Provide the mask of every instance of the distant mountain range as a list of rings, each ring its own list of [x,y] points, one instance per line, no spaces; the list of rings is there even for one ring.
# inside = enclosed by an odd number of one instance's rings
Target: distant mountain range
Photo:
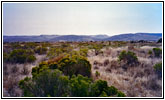
[[[39,42],[48,41],[52,42],[63,41],[137,41],[141,40],[152,41],[156,41],[162,37],[162,33],[136,33],[134,34],[130,33],[126,33],[128,34],[123,34],[111,36],[105,35],[87,35],[89,36],[85,35],[48,35],[32,36],[3,36],[3,42]]]

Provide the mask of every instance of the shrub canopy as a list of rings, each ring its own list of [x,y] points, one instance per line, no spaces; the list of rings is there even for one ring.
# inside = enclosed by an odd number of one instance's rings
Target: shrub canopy
[[[135,53],[130,51],[126,52],[125,50],[121,52],[118,57],[119,61],[123,61],[127,63],[125,64],[134,64],[138,62],[138,59]]]
[[[24,63],[28,62],[31,63],[35,61],[36,59],[35,55],[34,57],[34,52],[31,50],[18,49],[14,49],[10,54],[8,60],[9,62],[14,63]]]
[[[109,87],[108,86],[106,81],[100,80],[94,82],[91,78],[85,77],[79,74],[78,76],[73,75],[71,78],[62,74],[62,72],[57,69],[54,70],[46,69],[42,71],[34,77],[30,78],[26,77],[25,79],[20,81],[19,84],[20,88],[23,89],[24,95],[24,96],[29,97],[60,97],[64,96],[77,97],[89,97],[108,96],[125,96],[124,93],[123,93],[119,91],[114,87],[113,86]],[[119,95],[122,94],[124,95]]]
[[[153,48],[153,50],[155,57],[160,57],[160,56],[162,53],[162,49],[158,48]]]

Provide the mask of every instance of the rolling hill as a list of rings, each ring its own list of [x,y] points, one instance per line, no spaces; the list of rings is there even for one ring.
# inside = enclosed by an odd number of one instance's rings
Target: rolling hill
[[[52,42],[63,41],[136,41],[141,40],[152,41],[156,41],[162,37],[162,33],[136,33],[134,34],[130,33],[128,34],[123,34],[112,36],[111,37],[107,35],[48,35],[32,36],[3,36],[3,42],[39,42],[48,41]]]

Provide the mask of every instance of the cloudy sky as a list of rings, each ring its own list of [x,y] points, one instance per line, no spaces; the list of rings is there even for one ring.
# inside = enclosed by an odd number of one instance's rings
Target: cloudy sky
[[[53,2],[55,3],[3,3],[3,35],[38,35],[45,34],[43,35],[56,34],[62,34],[60,35],[68,34],[85,35],[106,34],[110,36],[119,34],[124,33],[149,32],[155,33],[162,32],[162,3],[116,3],[108,2],[110,3],[104,2],[100,3],[74,3],[71,2],[67,3],[59,3]]]

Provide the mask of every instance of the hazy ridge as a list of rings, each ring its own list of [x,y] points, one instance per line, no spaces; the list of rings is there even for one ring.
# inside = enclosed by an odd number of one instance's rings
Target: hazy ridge
[[[127,34],[113,35],[115,36],[101,35],[47,35],[31,36],[3,36],[3,42],[43,42],[47,41],[51,42],[64,41],[136,41],[141,40],[152,41],[156,41],[162,37],[162,33],[134,33],[136,34],[129,33],[125,33]]]

